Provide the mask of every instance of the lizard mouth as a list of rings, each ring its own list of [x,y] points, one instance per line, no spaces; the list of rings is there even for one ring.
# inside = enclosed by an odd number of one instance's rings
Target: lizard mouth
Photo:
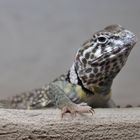
[[[105,52],[101,55],[96,58],[95,57],[91,64],[92,65],[93,65],[98,62],[106,61],[107,60],[111,60],[118,57],[122,55],[125,55],[127,57],[128,56],[130,51],[136,43],[134,42],[133,46],[131,43],[131,45],[129,44],[125,45],[125,47],[119,47],[118,45],[118,47],[107,52]]]
[[[92,65],[93,64],[102,60],[105,60],[110,58],[111,59],[118,56],[118,55],[122,53],[127,49],[125,48],[122,49],[119,47],[111,51],[103,53],[102,55],[96,58],[92,61]]]

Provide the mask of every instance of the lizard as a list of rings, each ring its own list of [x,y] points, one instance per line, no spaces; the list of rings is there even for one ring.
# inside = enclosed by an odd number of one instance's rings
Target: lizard
[[[63,115],[68,112],[72,114],[81,113],[89,113],[89,112],[93,113],[95,108],[99,107],[104,108],[110,108],[117,107],[111,97],[111,89],[114,78],[115,78],[125,64],[130,53],[132,49],[135,45],[137,41],[136,35],[122,26],[117,24],[113,24],[108,26],[101,30],[94,33],[78,50],[75,56],[74,61],[67,73],[60,76],[48,84],[43,86],[42,88],[35,89],[29,92],[21,93],[23,94],[16,95],[6,100],[0,100],[1,105],[5,108],[28,109],[36,109],[41,108],[39,109],[55,106],[62,110],[61,114]]]

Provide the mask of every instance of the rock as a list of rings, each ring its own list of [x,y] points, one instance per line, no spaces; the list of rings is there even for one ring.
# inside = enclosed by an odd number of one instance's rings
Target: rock
[[[58,140],[60,139],[65,140],[63,139],[70,140],[68,139],[75,140],[92,140],[96,139],[101,140],[130,140],[140,140],[140,108],[118,108],[114,109],[95,109],[95,114],[93,115],[90,114],[78,115],[76,117],[69,115],[71,114],[66,114],[62,120],[60,114],[60,110],[56,109],[36,110],[24,110],[4,109],[0,109],[0,140],[47,140],[51,139]]]

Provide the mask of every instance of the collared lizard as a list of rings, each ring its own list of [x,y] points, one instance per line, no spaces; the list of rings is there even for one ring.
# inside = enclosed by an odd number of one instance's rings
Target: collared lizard
[[[69,112],[73,114],[78,113],[87,113],[89,112],[94,113],[92,107],[116,107],[115,103],[111,100],[111,88],[113,81],[116,76],[120,71],[125,64],[128,57],[133,47],[136,43],[136,38],[135,34],[119,25],[118,24],[108,26],[101,30],[93,34],[91,38],[85,42],[82,46],[77,52],[72,66],[66,74],[62,75],[53,81],[39,89],[36,89],[30,92],[17,95],[9,99],[1,101],[1,103],[5,108],[30,109],[44,108],[55,105],[62,110],[62,117],[65,113]],[[81,103],[87,103],[85,104],[79,104]]]

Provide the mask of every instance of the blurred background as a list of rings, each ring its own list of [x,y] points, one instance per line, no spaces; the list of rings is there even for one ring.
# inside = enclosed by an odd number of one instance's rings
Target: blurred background
[[[136,33],[137,37],[140,39],[140,0],[104,0],[102,1],[96,0],[24,0],[0,0],[0,98],[5,98],[21,92],[31,90],[39,87],[51,81],[56,77],[66,72],[70,67],[73,61],[76,52],[83,42],[89,38],[95,32],[110,24],[118,23]],[[136,46],[132,51],[126,65],[114,81],[113,88],[113,97],[117,104],[123,105],[130,104],[136,105],[140,103],[140,43],[138,42]]]

